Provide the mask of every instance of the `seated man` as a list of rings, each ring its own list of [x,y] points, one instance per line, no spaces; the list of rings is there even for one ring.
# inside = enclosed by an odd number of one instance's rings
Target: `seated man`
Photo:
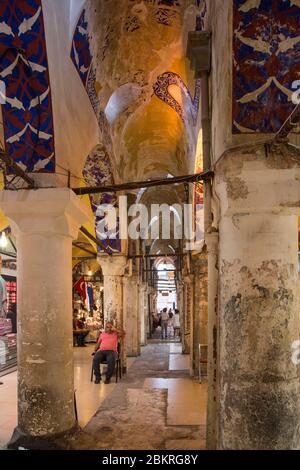
[[[84,319],[80,319],[74,318],[73,321],[73,335],[76,339],[78,347],[86,347],[84,339],[88,335],[89,331],[89,330],[85,328],[85,323]]]
[[[115,368],[115,364],[118,357],[118,342],[120,338],[124,336],[124,333],[116,329],[111,322],[107,322],[105,327],[105,331],[100,334],[97,345],[95,349],[95,354],[93,360],[93,368],[95,376],[95,384],[99,384],[101,380],[101,376],[100,367],[101,362],[106,361],[108,366],[107,368],[105,384],[109,384],[110,380],[114,373]]]

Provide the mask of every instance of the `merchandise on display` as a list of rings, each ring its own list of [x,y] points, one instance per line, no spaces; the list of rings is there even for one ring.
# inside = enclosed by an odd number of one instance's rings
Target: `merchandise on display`
[[[85,342],[96,342],[100,332],[103,327],[104,320],[103,317],[103,288],[100,282],[92,282],[89,277],[82,276],[82,285],[84,281],[84,286],[81,285],[81,290],[84,288],[86,295],[81,296],[77,289],[74,289],[73,309],[76,318],[85,321],[85,329],[88,330],[88,334],[85,338]],[[78,282],[77,280],[74,285]]]

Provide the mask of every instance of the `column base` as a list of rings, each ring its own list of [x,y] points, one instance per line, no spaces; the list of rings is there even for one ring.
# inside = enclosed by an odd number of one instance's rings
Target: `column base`
[[[7,445],[7,448],[11,450],[17,450],[21,448],[28,450],[69,450],[71,447],[69,442],[71,437],[81,432],[81,429],[77,423],[74,427],[67,431],[60,433],[42,436],[33,436],[25,433],[18,427],[15,428],[11,439]]]

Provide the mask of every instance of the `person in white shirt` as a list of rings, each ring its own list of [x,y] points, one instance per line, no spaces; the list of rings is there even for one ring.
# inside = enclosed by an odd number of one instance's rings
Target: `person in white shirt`
[[[162,310],[161,317],[161,323],[162,335],[162,339],[167,339],[168,333],[168,328],[169,316],[167,308],[165,308]]]
[[[168,313],[169,317],[168,325],[169,329],[169,335],[170,339],[172,335],[173,339],[175,336],[175,332],[174,328],[175,324],[175,317],[173,312],[171,308]]]

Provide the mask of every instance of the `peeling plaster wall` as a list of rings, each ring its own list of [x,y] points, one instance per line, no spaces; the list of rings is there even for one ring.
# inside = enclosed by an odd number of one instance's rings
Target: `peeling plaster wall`
[[[219,165],[215,183],[218,196],[221,202],[220,237],[220,259],[219,263],[220,277],[219,319],[220,351],[220,387],[219,391],[220,405],[220,426],[219,447],[223,449],[299,449],[300,369],[292,363],[292,343],[300,336],[298,254],[298,216],[300,212],[300,189],[299,185],[300,153],[288,146],[277,147],[267,154],[264,147],[254,146],[246,151],[227,155]]]
[[[192,367],[193,373],[196,378],[199,377],[199,345],[207,345],[208,343],[207,325],[208,319],[208,306],[207,302],[208,288],[208,278],[207,252],[206,249],[200,254],[193,256],[194,289],[194,304],[193,327],[192,350],[193,348],[192,360],[193,358]]]
[[[222,240],[220,247],[221,256],[220,267],[220,333],[221,337],[220,352],[221,363],[220,367],[221,377],[220,391],[221,407],[221,430],[220,443],[223,448],[281,449],[288,448],[298,448],[300,439],[298,432],[300,397],[299,369],[292,362],[292,343],[300,334],[300,323],[297,290],[298,275],[296,250],[298,238],[295,216],[263,215],[242,217],[237,228],[230,219],[222,221],[220,228],[221,236],[226,232],[231,234],[231,240]]]

